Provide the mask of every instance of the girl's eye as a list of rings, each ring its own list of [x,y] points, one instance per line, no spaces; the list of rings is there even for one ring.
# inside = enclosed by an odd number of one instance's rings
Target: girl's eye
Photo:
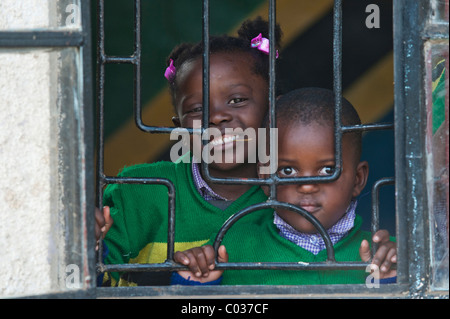
[[[202,111],[202,107],[200,106],[201,107],[196,107],[190,110],[185,112],[185,114],[194,113],[201,113]]]
[[[283,177],[290,177],[294,176],[297,172],[294,168],[290,167],[283,167],[278,170],[279,174],[279,176]]]
[[[232,104],[236,104],[241,103],[247,100],[246,98],[235,98],[231,99],[229,103]]]
[[[334,174],[335,170],[335,167],[333,166],[326,166],[322,168],[319,173],[321,175],[330,175]]]

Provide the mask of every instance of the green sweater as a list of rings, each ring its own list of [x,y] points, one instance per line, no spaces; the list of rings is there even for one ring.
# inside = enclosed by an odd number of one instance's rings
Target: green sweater
[[[105,239],[109,252],[105,260],[106,264],[137,263],[163,263],[167,258],[168,210],[168,190],[166,186],[160,185],[125,184],[110,184],[104,192],[104,205],[111,206],[111,215],[114,222]],[[151,164],[141,164],[126,168],[118,175],[125,177],[155,177],[168,179],[172,181],[175,187],[175,209],[176,213],[175,224],[175,251],[188,249],[205,244],[210,238],[213,233],[217,232],[225,221],[233,214],[253,204],[266,201],[267,198],[259,186],[254,186],[224,210],[219,209],[203,199],[195,187],[192,175],[191,164],[187,163],[158,162]],[[269,211],[261,211],[244,218],[256,222],[262,216],[271,216]],[[118,279],[118,274],[113,274],[113,286]],[[118,285],[126,285],[131,284],[123,281]]]
[[[265,218],[261,225],[237,221],[225,235],[222,243],[227,249],[229,256],[229,262],[298,262],[309,263],[326,261],[326,249],[315,255],[280,236],[276,227],[273,223],[273,219]],[[224,270],[222,284],[227,285],[295,285],[340,284],[364,284],[369,273],[362,270],[243,270]],[[370,233],[359,230],[363,219],[356,215],[355,224],[349,234],[334,245],[336,261],[361,261],[359,254],[359,247],[363,239],[370,241]]]

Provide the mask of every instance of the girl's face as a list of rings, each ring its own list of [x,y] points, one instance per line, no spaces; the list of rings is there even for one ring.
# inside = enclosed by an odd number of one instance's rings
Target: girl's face
[[[357,159],[349,138],[344,135],[342,146],[342,171],[340,176],[336,181],[329,183],[280,185],[277,189],[277,200],[290,203],[298,206],[313,214],[326,229],[332,227],[345,213],[352,199],[360,194],[366,183],[368,172],[368,162],[361,162]],[[314,123],[306,125],[294,124],[286,126],[279,126],[278,163],[277,175],[281,177],[305,177],[331,175],[334,171],[335,166],[334,155],[334,136],[332,127]],[[298,231],[306,233],[317,233],[316,228],[303,217],[295,212],[279,209],[276,213]]]
[[[230,170],[241,164],[235,159],[243,157],[246,164],[249,153],[253,147],[236,148],[235,136],[225,135],[225,128],[234,130],[238,128],[245,130],[249,128],[256,130],[261,127],[263,119],[268,107],[268,84],[261,76],[255,75],[252,71],[253,63],[251,57],[244,53],[215,53],[210,56],[210,94],[209,127],[220,131],[220,137],[210,137],[211,145],[214,145],[213,151],[222,154],[222,163],[212,163],[210,168],[216,168],[220,170]],[[178,117],[173,120],[176,126],[189,128],[193,127],[195,121],[201,121],[203,108],[202,101],[202,59],[198,58],[192,61],[184,63],[177,71],[177,90],[175,98],[175,106]],[[229,163],[225,163],[225,150],[232,148],[233,160]]]

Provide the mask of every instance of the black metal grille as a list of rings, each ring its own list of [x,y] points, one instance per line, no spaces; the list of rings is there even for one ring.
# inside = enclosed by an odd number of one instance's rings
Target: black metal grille
[[[323,238],[326,246],[327,254],[327,261],[307,264],[295,263],[218,263],[217,269],[300,269],[305,270],[322,269],[366,269],[369,263],[363,262],[336,262],[334,254],[334,250],[329,235],[317,219],[308,212],[296,206],[276,200],[276,190],[278,185],[301,183],[321,183],[332,182],[339,178],[342,167],[342,134],[346,132],[393,129],[394,125],[390,123],[343,126],[341,122],[342,76],[342,0],[334,0],[333,47],[333,86],[335,98],[335,130],[334,128],[336,170],[332,175],[294,178],[280,178],[274,173],[265,179],[215,178],[210,175],[207,163],[202,162],[202,174],[206,181],[225,184],[237,184],[268,185],[270,189],[269,201],[251,206],[232,216],[223,226],[218,233],[214,246],[216,252],[223,238],[228,230],[238,219],[255,211],[265,208],[282,208],[290,210],[303,216],[315,226]],[[114,183],[133,184],[156,184],[165,185],[168,189],[169,198],[167,259],[164,263],[146,264],[122,264],[110,265],[104,264],[100,258],[97,265],[100,271],[153,271],[186,269],[173,261],[174,249],[175,211],[175,189],[173,184],[170,180],[155,178],[133,178],[105,176],[103,168],[103,147],[104,143],[103,130],[105,65],[109,63],[121,64],[125,63],[134,65],[134,92],[133,99],[135,122],[138,128],[145,132],[154,133],[171,133],[174,127],[160,127],[147,125],[142,122],[141,115],[141,84],[140,80],[141,72],[141,0],[135,0],[134,45],[134,55],[121,57],[109,56],[105,53],[104,12],[104,0],[98,0],[98,42],[97,47],[98,61],[98,162],[97,166],[98,174],[98,207],[102,207],[102,193],[105,185]],[[202,131],[208,129],[209,109],[209,19],[209,0],[203,0],[203,35],[202,40],[204,45],[203,60],[203,112]],[[270,41],[269,88],[269,120],[270,128],[276,128],[275,107],[275,56],[274,39],[276,20],[276,0],[269,0],[269,37]],[[394,183],[394,179],[390,177],[376,183],[373,190],[372,233],[378,231],[378,190],[381,186]],[[270,140],[271,161],[273,164],[274,148],[274,141]],[[378,245],[372,245],[373,253]],[[192,134],[194,129],[186,129]],[[101,243],[99,257],[102,251]]]

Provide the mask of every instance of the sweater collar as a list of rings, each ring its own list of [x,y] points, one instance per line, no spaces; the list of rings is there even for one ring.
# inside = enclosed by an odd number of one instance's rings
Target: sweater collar
[[[216,200],[227,201],[227,199],[221,196],[214,192],[206,182],[201,175],[200,169],[200,165],[194,159],[194,157],[192,157],[192,172],[194,183],[196,187],[197,190],[204,199],[208,201],[209,200]]]
[[[278,229],[280,236],[292,242],[310,252],[316,255],[321,251],[326,248],[325,243],[320,234],[310,234],[299,232],[286,222],[274,211],[274,223]],[[335,244],[349,233],[349,231],[353,228],[356,214],[355,212],[357,204],[356,200],[352,201],[343,217],[327,231],[334,246]]]

